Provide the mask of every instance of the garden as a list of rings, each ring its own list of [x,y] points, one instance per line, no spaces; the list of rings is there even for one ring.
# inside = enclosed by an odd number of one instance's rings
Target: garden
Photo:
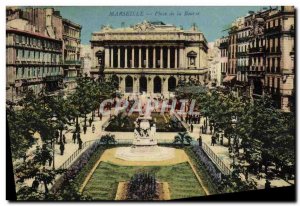
[[[161,182],[168,182],[170,189],[171,199],[176,199],[192,197],[205,195],[204,190],[198,182],[192,170],[187,162],[178,164],[171,166],[146,166],[142,167],[136,166],[121,166],[112,164],[105,162],[101,162],[83,191],[83,194],[93,197],[93,199],[98,200],[114,200],[117,191],[118,183],[122,181],[129,181],[134,174],[138,172],[145,172],[155,174],[156,179]]]
[[[152,112],[151,114],[153,123],[155,123],[156,124],[157,132],[182,132],[186,131],[185,127],[182,124],[177,118],[176,116],[166,113],[162,114],[157,112]],[[105,129],[105,131],[116,132],[133,132],[135,127],[134,123],[137,118],[138,118],[139,114],[139,113],[126,114],[124,113],[120,113],[117,115],[113,115],[108,125]]]

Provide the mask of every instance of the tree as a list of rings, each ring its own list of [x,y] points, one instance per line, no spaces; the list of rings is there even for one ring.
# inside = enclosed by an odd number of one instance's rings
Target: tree
[[[186,132],[179,132],[174,138],[174,144],[180,143],[182,147],[186,144],[190,144],[192,141],[192,137]]]
[[[15,165],[15,172],[17,183],[21,184],[22,189],[17,192],[17,196],[24,197],[23,192],[30,192],[28,191],[35,192],[29,197],[34,199],[42,197],[46,199],[48,198],[49,190],[49,185],[53,183],[55,179],[56,175],[61,174],[65,171],[63,170],[53,170],[46,167],[48,161],[50,166],[52,159],[51,153],[51,149],[44,144],[42,148],[37,145],[36,150],[31,153],[26,160],[20,163]],[[33,183],[29,189],[28,184],[24,184],[26,180],[30,179],[34,179]],[[44,187],[42,193],[39,188],[40,184]],[[41,192],[43,195],[45,196],[41,196]]]
[[[115,136],[110,134],[106,134],[102,136],[101,137],[100,142],[105,145],[116,144]]]

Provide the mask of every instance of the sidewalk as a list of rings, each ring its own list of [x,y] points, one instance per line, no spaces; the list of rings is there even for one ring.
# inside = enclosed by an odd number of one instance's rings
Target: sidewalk
[[[218,143],[213,146],[211,146],[211,134],[200,134],[200,130],[202,124],[203,126],[204,118],[201,118],[201,120],[200,124],[193,124],[194,128],[193,133],[190,132],[190,134],[196,141],[199,137],[199,134],[202,138],[202,142],[206,143],[206,144],[213,152],[226,166],[226,167],[231,168],[231,164],[233,163],[233,160],[229,155],[228,147],[224,146],[223,146]],[[264,189],[265,187],[265,178],[263,178],[257,179],[256,175],[249,173],[248,178],[254,180],[257,184],[257,188],[260,189]],[[292,185],[285,180],[277,178],[279,179],[270,180],[271,183],[271,187],[277,187],[290,186]],[[225,146],[226,145],[228,144],[228,139],[224,138],[223,142]],[[244,179],[244,177],[242,174],[242,178]]]
[[[55,168],[59,168],[79,147],[77,140],[75,144],[74,144],[72,139],[72,135],[73,135],[72,131],[74,131],[75,127],[74,125],[68,127],[68,132],[64,131],[63,133],[66,137],[66,141],[64,153],[62,156],[60,153],[59,144],[55,144]],[[106,116],[102,117],[102,121],[100,121],[100,119],[98,116],[94,117],[94,121],[92,123],[95,127],[95,133],[92,132],[92,127],[91,127],[87,127],[87,131],[85,135],[82,130],[82,126],[84,123],[84,118],[79,118],[79,123],[81,127],[81,131],[80,135],[83,142],[83,143],[87,141],[98,139],[105,133],[102,130],[102,126],[104,122],[106,122],[109,118],[109,116]],[[91,114],[90,113],[89,115],[87,115],[87,121],[91,116]],[[82,153],[86,148],[81,151]],[[89,126],[88,120],[87,125]]]

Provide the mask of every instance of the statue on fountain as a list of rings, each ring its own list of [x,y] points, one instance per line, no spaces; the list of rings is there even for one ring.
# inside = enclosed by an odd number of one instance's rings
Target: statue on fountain
[[[152,116],[146,117],[142,115],[136,119],[135,123],[134,136],[135,138],[133,142],[133,145],[144,146],[152,146],[157,145],[157,140],[155,139],[156,131],[156,125],[153,123],[151,123],[152,119]]]
[[[158,146],[157,143],[157,139],[155,138],[156,134],[156,126],[150,115],[148,116],[141,115],[135,120],[134,138],[132,146],[128,147],[118,147],[115,156],[120,159],[128,161],[159,161],[171,159],[175,157],[175,149],[173,148]]]

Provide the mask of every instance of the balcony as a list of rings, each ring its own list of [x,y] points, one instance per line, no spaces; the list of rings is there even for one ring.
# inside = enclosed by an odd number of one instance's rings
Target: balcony
[[[246,52],[237,52],[236,56],[239,57],[244,57],[248,55],[248,53]]]
[[[265,34],[267,35],[271,35],[280,33],[282,30],[282,26],[280,25],[278,26],[277,26],[265,29]]]
[[[248,73],[248,77],[259,77],[260,78],[264,76],[265,75],[265,71],[251,70],[249,70]]]
[[[225,42],[221,42],[219,46],[220,49],[223,49],[228,48],[228,43],[226,40]]]
[[[76,51],[77,47],[76,46],[66,45],[65,48],[66,50],[75,51]]]
[[[77,77],[78,76],[74,76],[72,77],[64,77],[63,81],[64,79],[64,82],[76,81]]]
[[[252,54],[256,54],[265,53],[266,51],[267,50],[263,47],[256,47],[252,48],[249,48],[249,52],[247,53]]]
[[[242,37],[237,39],[237,43],[248,42],[250,38],[249,36],[245,37]]]
[[[280,67],[277,67],[273,66],[271,67],[266,67],[266,69],[267,73],[271,73],[276,74],[280,73]]]
[[[65,60],[64,63],[66,65],[81,65],[81,61],[77,60]]]
[[[281,52],[280,47],[272,47],[268,49],[267,49],[266,53],[271,54],[275,55],[273,54],[279,54],[277,55],[281,54]]]
[[[53,81],[58,81],[62,80],[63,77],[60,75],[53,75],[55,76],[48,75],[50,76],[46,76],[44,77],[44,81],[48,82]]]
[[[243,72],[248,71],[248,66],[237,66],[237,71],[239,71]]]
[[[291,53],[290,51],[290,55],[293,56],[295,55],[295,50],[293,46]]]

